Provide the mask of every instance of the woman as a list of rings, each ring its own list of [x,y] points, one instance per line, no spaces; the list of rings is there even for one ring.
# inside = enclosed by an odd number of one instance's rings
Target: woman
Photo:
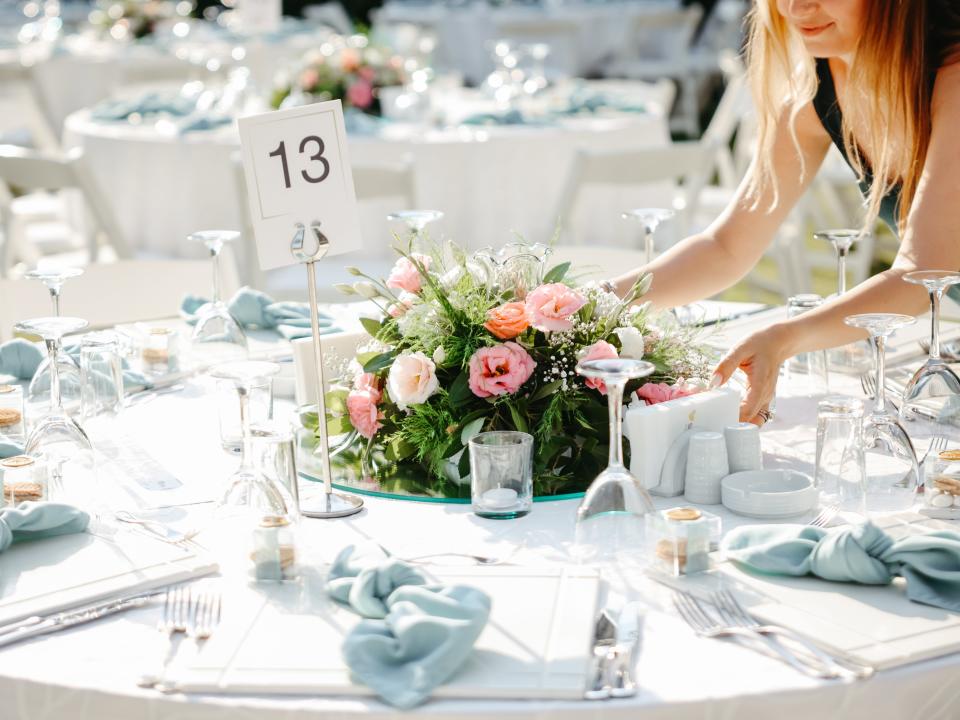
[[[819,308],[753,334],[731,349],[715,370],[713,385],[723,384],[739,366],[748,376],[747,394],[741,408],[741,418],[761,425],[768,417],[781,362],[798,353],[837,346],[863,338],[863,332],[844,325],[844,316],[869,312],[921,313],[929,306],[925,289],[902,281],[903,274],[918,269],[960,268],[960,3],[956,0],[757,0],[751,12],[747,52],[748,70],[759,119],[757,157],[730,205],[704,232],[686,239],[645,267],[615,279],[617,291],[626,292],[641,271],[654,273],[654,284],[647,298],[661,308],[684,304],[718,293],[740,280],[758,261],[779,226],[813,179],[831,143],[837,144],[859,176],[866,198],[865,229],[879,216],[888,222],[902,239],[894,266]]]

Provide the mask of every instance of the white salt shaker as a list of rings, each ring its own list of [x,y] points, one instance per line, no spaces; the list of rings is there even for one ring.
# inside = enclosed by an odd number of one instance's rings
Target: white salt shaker
[[[685,485],[685,498],[690,502],[704,504],[719,504],[721,500],[721,480],[729,473],[729,469],[725,439],[723,434],[718,432],[697,432],[690,437],[688,452]]]
[[[727,426],[724,431],[730,473],[758,470],[762,469],[762,456],[759,431],[758,425],[747,422],[743,422],[733,425]]]

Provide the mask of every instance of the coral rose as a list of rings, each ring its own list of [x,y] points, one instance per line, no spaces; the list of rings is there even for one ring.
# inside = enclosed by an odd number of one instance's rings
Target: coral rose
[[[409,293],[418,293],[421,289],[423,280],[417,267],[411,260],[405,257],[401,257],[396,262],[386,283],[388,287],[405,291]],[[430,269],[431,257],[415,253],[412,257],[420,263],[426,271]]]
[[[606,341],[600,340],[585,349],[580,360],[587,360],[614,359],[618,358],[617,348]],[[604,381],[598,378],[585,378],[585,384],[588,388],[597,389],[602,395],[606,395],[607,390]]]
[[[364,80],[359,80],[351,85],[347,90],[347,99],[351,105],[362,110],[366,109],[373,103],[373,89],[370,83]]]
[[[515,393],[531,376],[536,364],[529,354],[521,346],[514,342],[508,342],[503,344],[478,349],[469,360],[469,387],[476,396],[485,397]]]
[[[651,405],[695,394],[701,391],[701,388],[679,384],[672,386],[665,383],[646,383],[637,390],[637,394],[647,405]]]
[[[524,302],[510,302],[488,311],[484,327],[499,339],[506,340],[513,339],[529,327],[526,306]]]
[[[439,389],[439,381],[436,375],[436,367],[433,361],[422,352],[402,353],[393,362],[387,380],[387,389],[390,397],[401,410],[406,410],[409,406],[423,403]]]
[[[529,323],[539,330],[546,332],[568,330],[572,328],[573,324],[569,317],[580,309],[586,302],[586,298],[576,291],[561,283],[553,283],[540,286],[528,295],[525,301]]]
[[[376,403],[380,402],[382,393],[379,387],[379,381],[375,374],[371,373],[361,373],[356,376],[354,383],[354,389],[357,390],[370,392]]]
[[[346,403],[351,423],[361,436],[371,439],[382,426],[379,421],[385,416],[379,411],[378,406],[380,395],[379,391],[363,390],[353,390],[348,395]]]

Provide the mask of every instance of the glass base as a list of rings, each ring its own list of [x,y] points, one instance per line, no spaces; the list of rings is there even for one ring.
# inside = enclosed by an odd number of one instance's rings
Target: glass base
[[[332,493],[323,493],[310,498],[301,498],[300,505],[301,514],[307,517],[314,518],[329,519],[343,517],[355,514],[361,510],[364,504],[362,499],[358,497],[331,492]]]
[[[482,518],[499,520],[514,519],[523,517],[530,513],[530,509],[528,506],[527,508],[508,511],[474,510],[474,514]]]

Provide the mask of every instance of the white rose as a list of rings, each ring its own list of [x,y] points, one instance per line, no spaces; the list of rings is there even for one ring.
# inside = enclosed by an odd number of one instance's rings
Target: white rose
[[[402,354],[395,359],[389,373],[387,381],[387,390],[390,397],[401,410],[406,410],[408,406],[423,403],[439,389],[439,382],[436,376],[436,367],[433,361],[421,352]]]
[[[353,284],[352,289],[353,287],[354,292],[364,298],[371,299],[378,297],[380,293],[377,287],[372,282],[366,281],[361,281]]]
[[[642,359],[644,355],[644,339],[642,333],[635,327],[624,327],[613,330],[621,342],[621,357],[635,359]]]
[[[442,345],[439,345],[434,351],[432,355],[433,361],[438,365],[442,364],[446,357],[445,351]]]

